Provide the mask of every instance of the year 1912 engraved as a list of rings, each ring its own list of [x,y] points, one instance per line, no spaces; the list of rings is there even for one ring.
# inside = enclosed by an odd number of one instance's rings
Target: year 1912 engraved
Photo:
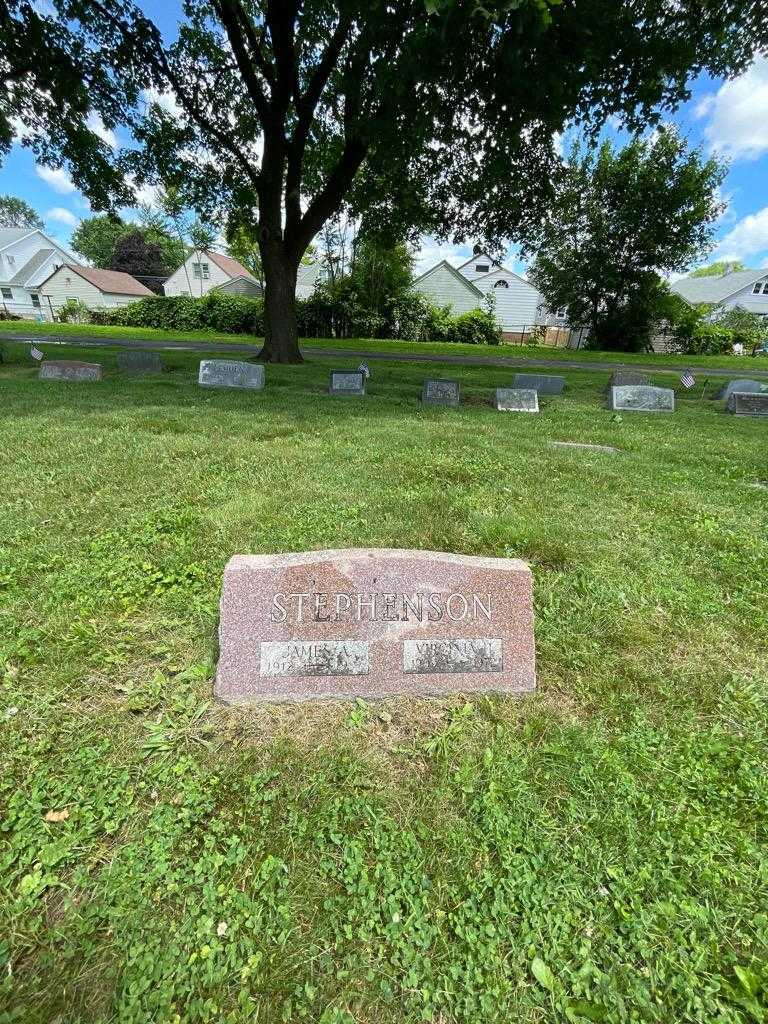
[[[310,641],[262,642],[260,646],[260,675],[265,676],[327,676],[368,675],[370,670],[369,642],[354,641]]]
[[[433,674],[470,673],[494,673],[503,671],[503,644],[501,639],[479,639],[422,640],[403,640],[403,672],[408,673]]]

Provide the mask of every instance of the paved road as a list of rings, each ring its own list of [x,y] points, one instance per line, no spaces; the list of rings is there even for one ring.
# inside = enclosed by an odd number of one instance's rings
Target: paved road
[[[756,369],[747,371],[700,367],[690,363],[669,364],[610,362],[552,358],[537,359],[528,357],[447,355],[368,351],[362,348],[354,349],[312,346],[302,350],[306,356],[317,356],[327,358],[440,363],[468,366],[480,366],[610,371],[625,369],[656,373],[665,372],[674,373],[689,369],[695,374],[704,377],[733,377],[741,373],[753,378],[768,379],[768,360],[754,359]],[[46,335],[1,331],[0,340],[82,347],[113,347],[143,349],[211,352],[212,348],[223,353],[256,355],[260,349],[259,345],[226,342],[213,339],[209,342],[181,341],[159,341],[150,339],[106,338],[102,336],[76,335]]]

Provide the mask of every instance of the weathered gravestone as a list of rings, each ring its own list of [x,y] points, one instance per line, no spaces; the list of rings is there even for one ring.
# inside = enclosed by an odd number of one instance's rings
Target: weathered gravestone
[[[629,370],[616,370],[612,373],[608,387],[625,386],[651,386],[650,377],[646,374],[641,372]]]
[[[539,394],[556,395],[560,395],[564,391],[566,383],[566,379],[561,376],[534,374],[522,374],[514,374],[513,387],[517,389],[535,389]]]
[[[92,382],[101,380],[103,375],[101,364],[66,360],[47,360],[41,364],[38,376],[40,380],[79,382]]]
[[[611,410],[625,412],[635,411],[642,412],[667,412],[671,413],[675,411],[675,394],[672,389],[643,385],[624,385],[610,388],[608,394],[608,406]]]
[[[460,386],[459,381],[443,379],[426,379],[423,384],[421,401],[425,404],[458,407],[460,403]]]
[[[230,388],[260,390],[264,388],[265,380],[265,369],[263,365],[241,361],[208,359],[200,361],[198,383],[203,386],[218,388]]]
[[[737,416],[768,417],[768,391],[760,393],[742,392],[732,392],[726,406],[726,411]]]
[[[738,379],[729,382],[720,389],[714,397],[718,400],[722,400],[727,403],[731,396],[734,392],[747,393],[760,393],[764,388],[768,388],[768,381],[762,382],[752,379]]]
[[[117,357],[117,365],[120,370],[140,374],[153,374],[162,373],[164,369],[164,363],[161,357],[156,353],[143,350],[133,350],[119,353]]]
[[[416,695],[483,692],[517,693],[535,690],[535,674],[531,571],[523,561],[393,549],[346,549],[293,554],[232,557],[225,570],[220,611],[220,654],[215,687],[215,696],[230,703],[358,697],[366,699],[399,694]]]
[[[538,392],[534,389],[512,388],[500,388],[495,390],[494,406],[498,411],[511,412],[539,413]]]
[[[342,370],[333,370],[330,375],[329,388],[330,395],[345,396],[365,396],[365,372],[361,370],[350,371]]]

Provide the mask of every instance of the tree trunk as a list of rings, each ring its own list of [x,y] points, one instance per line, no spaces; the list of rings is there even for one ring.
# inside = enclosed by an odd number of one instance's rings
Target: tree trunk
[[[295,364],[303,361],[299,348],[296,312],[296,285],[299,260],[286,253],[282,245],[262,248],[262,260],[265,283],[265,341],[259,357],[266,362]]]

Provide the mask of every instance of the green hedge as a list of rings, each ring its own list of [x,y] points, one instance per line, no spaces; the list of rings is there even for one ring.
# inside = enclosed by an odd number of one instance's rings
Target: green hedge
[[[114,310],[91,311],[92,323],[120,326],[155,328],[177,331],[211,330],[223,333],[248,333],[261,336],[264,332],[263,300],[219,293],[214,291],[200,298],[181,296],[151,296]]]

